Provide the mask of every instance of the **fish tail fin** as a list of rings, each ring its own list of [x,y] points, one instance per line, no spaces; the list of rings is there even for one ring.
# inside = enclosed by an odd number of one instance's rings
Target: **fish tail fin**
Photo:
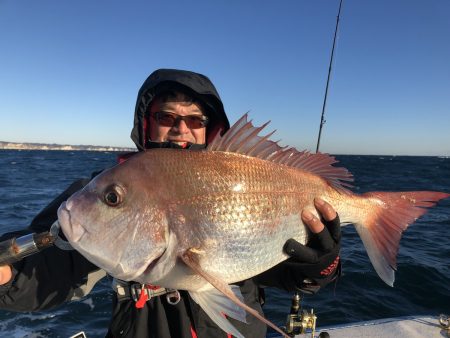
[[[397,266],[396,259],[399,248],[399,243],[403,232],[407,227],[421,216],[427,212],[427,208],[434,206],[440,200],[449,197],[450,195],[445,193],[429,191],[417,191],[413,192],[372,192],[361,195],[371,201],[370,211],[364,220],[360,223],[355,224],[356,229],[362,240],[366,249],[371,262],[381,279],[390,286],[393,286]]]

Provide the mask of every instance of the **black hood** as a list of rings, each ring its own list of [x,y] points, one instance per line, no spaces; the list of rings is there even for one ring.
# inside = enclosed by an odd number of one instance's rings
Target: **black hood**
[[[134,125],[131,134],[131,138],[140,151],[144,149],[146,134],[144,127],[144,122],[148,108],[155,96],[164,91],[169,90],[179,90],[185,92],[199,101],[207,108],[205,113],[210,119],[207,129],[206,139],[208,143],[214,135],[220,130],[224,132],[230,128],[228,119],[224,110],[223,104],[217,91],[211,81],[204,75],[189,71],[172,69],[159,69],[154,72],[148,77],[139,90],[135,110]]]

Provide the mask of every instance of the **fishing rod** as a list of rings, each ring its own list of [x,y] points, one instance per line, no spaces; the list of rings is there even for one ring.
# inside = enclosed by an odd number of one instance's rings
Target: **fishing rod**
[[[61,239],[58,235],[60,228],[58,221],[57,221],[51,226],[50,230],[40,233],[31,233],[18,237],[14,237],[10,239],[0,242],[0,266],[7,265],[17,262],[28,256],[32,255],[54,245],[64,250],[71,250],[71,245]]]
[[[336,23],[332,48],[330,60],[327,80],[322,110],[320,124],[318,137],[316,149],[316,153],[320,152],[319,151],[320,142],[323,125],[324,125],[326,121],[324,117],[327,99],[329,84],[330,79],[334,55],[335,46],[338,29],[342,4],[343,0],[340,0],[339,8]]]
[[[28,256],[36,253],[44,249],[53,245],[55,238],[48,231],[43,233],[33,233],[29,234],[19,237],[15,237],[7,240],[0,243],[0,265],[8,265],[19,261]]]
[[[317,317],[312,309],[310,312],[302,309],[301,304],[302,296],[299,291],[296,291],[292,299],[291,309],[286,321],[285,331],[288,335],[292,336],[300,334],[311,333],[311,337],[315,337],[315,333]],[[318,138],[316,149],[317,154],[319,150],[322,128],[326,121],[324,117],[325,110],[332,67],[334,57],[334,53],[342,5],[343,0],[340,0],[334,35],[332,48],[329,66],[325,92],[321,116]],[[320,338],[330,337],[327,332],[321,332],[319,335]]]

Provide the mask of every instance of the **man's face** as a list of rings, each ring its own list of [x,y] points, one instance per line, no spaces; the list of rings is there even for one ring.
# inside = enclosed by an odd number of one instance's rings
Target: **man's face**
[[[150,109],[150,125],[149,132],[150,140],[156,142],[164,142],[168,141],[176,143],[182,147],[186,146],[187,142],[195,144],[204,144],[206,141],[206,127],[195,129],[189,128],[184,120],[178,119],[171,127],[162,125],[153,117],[155,113],[160,112],[173,114],[176,116],[181,116],[196,115],[200,116],[204,115],[201,106],[196,103],[176,100],[164,102],[159,99],[155,99],[152,103]]]

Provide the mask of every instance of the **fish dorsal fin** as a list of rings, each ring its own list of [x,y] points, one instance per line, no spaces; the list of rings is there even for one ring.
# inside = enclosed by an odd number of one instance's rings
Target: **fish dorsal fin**
[[[353,186],[347,182],[353,182],[353,176],[348,170],[342,167],[334,167],[333,164],[338,162],[334,157],[324,153],[318,153],[314,154],[307,151],[299,151],[292,147],[282,147],[277,143],[280,141],[273,141],[269,139],[275,131],[271,132],[263,137],[258,134],[267,126],[270,121],[258,127],[253,126],[252,121],[247,119],[248,115],[246,112],[222,137],[219,132],[210,143],[206,149],[210,151],[217,151],[232,152],[262,159],[308,171],[325,179],[332,186],[336,189],[342,192],[347,192],[346,187]]]

